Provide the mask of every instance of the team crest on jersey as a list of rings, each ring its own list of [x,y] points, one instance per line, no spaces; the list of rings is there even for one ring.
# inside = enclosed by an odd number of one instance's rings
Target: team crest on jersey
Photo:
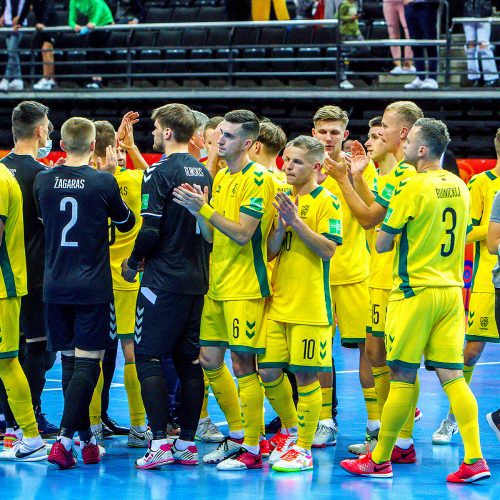
[[[391,199],[395,188],[394,187],[394,186],[388,183],[384,188],[382,194],[382,198],[389,200]]]
[[[329,219],[329,232],[330,234],[340,236],[341,232],[341,221],[338,219]]]
[[[486,316],[480,318],[480,325],[482,329],[487,329],[489,322],[489,318]]]
[[[383,222],[384,224],[388,222],[393,212],[393,210],[392,208],[388,208],[386,215]]]
[[[252,210],[262,211],[263,209],[263,199],[261,198],[250,198],[250,208],[254,209]]]
[[[149,194],[143,194],[141,197],[141,210],[143,210],[147,209],[149,201]]]
[[[300,216],[301,218],[305,218],[307,215],[310,208],[310,206],[308,205],[304,205],[303,207],[302,205],[300,212]]]

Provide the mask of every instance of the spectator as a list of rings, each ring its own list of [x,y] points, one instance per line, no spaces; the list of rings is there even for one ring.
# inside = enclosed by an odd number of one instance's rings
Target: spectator
[[[405,16],[403,0],[383,0],[383,11],[387,26],[390,39],[400,39],[400,25],[403,29],[404,35],[406,39],[410,38]],[[411,47],[407,46],[404,47],[404,58],[403,67],[401,64],[401,58],[402,52],[400,46],[391,46],[390,48],[394,63],[394,67],[390,73],[396,75],[402,74],[415,73],[415,68],[412,63],[413,55]]]
[[[54,75],[54,53],[55,33],[48,33],[44,30],[46,26],[56,26],[56,14],[53,2],[52,0],[26,0],[16,24],[22,25],[25,22],[31,6],[35,15],[36,33],[32,42],[32,49],[37,51],[41,50],[43,65],[43,76],[37,83],[33,85],[33,90],[50,90],[56,86]]]
[[[137,24],[144,21],[145,14],[145,10],[142,0],[117,0],[114,5],[115,9],[114,8],[115,15],[114,16],[118,24]]]
[[[488,22],[472,22],[468,23],[464,23],[464,29],[466,40],[466,49],[468,72],[468,78],[474,88],[480,85],[481,74],[479,66],[479,55],[481,59],[484,83],[484,86],[489,88],[496,87],[498,83],[498,73],[493,51],[490,43],[491,29],[491,24]],[[465,0],[464,11],[464,16],[482,18],[492,16],[492,0]]]
[[[102,55],[98,49],[105,47],[109,35],[109,31],[101,30],[93,30],[98,26],[104,26],[114,24],[114,20],[110,9],[104,0],[69,0],[69,15],[68,24],[77,33],[83,34],[89,31],[89,43],[91,50],[90,58],[94,61],[101,59]],[[100,76],[93,76],[91,82],[87,84],[87,89],[97,89],[102,88],[102,77]],[[87,25],[83,27],[77,24],[77,18],[79,13],[88,18]],[[99,74],[100,65],[95,65],[93,69],[93,75]]]
[[[439,5],[439,0],[404,0],[405,6],[405,17],[407,22],[409,33],[411,38],[417,40],[437,40],[437,16]],[[405,89],[438,89],[437,75],[438,55],[437,47],[434,45],[426,48],[422,46],[414,46],[413,50],[417,76],[413,81],[405,85]],[[426,69],[426,59],[424,55],[424,50],[427,50],[427,55],[428,69]]]
[[[252,4],[251,8],[253,21],[266,21],[270,20],[271,12],[271,3],[277,20],[289,20],[290,18],[286,3],[286,0],[252,0]]]
[[[4,77],[0,82],[0,91],[16,90],[15,91],[23,90],[24,84],[21,75],[21,68],[19,56],[19,45],[23,35],[18,31],[20,27],[17,21],[21,13],[22,6],[22,2],[12,2],[12,0],[5,0],[1,3],[3,4],[2,14],[0,18],[0,27],[3,26],[13,29],[6,37],[7,54],[8,58]]]

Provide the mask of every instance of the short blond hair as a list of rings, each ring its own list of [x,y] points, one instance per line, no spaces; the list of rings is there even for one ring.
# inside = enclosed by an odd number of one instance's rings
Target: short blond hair
[[[95,154],[100,157],[104,157],[106,154],[106,148],[109,146],[116,146],[116,132],[112,124],[108,121],[95,121],[94,124],[96,131],[96,137]]]
[[[349,120],[349,116],[347,112],[343,110],[339,107],[334,105],[327,105],[318,109],[315,114],[313,118],[313,122],[315,127],[318,122],[325,121],[339,121],[347,127]]]
[[[414,125],[416,121],[424,117],[423,111],[421,109],[418,105],[411,101],[397,101],[390,104],[386,107],[385,111],[394,111],[401,121],[410,128]]]
[[[260,142],[268,153],[277,156],[285,146],[287,141],[287,137],[282,128],[268,120],[263,120],[260,122],[259,135],[256,141]]]
[[[286,144],[285,148],[293,147],[304,150],[309,160],[315,163],[323,163],[325,155],[325,148],[323,143],[316,138],[309,136],[302,135],[293,139]]]
[[[95,141],[96,133],[94,123],[89,119],[81,117],[73,117],[64,122],[61,129],[61,139],[64,145],[65,150],[67,153],[80,154],[90,153],[90,147],[92,142]]]

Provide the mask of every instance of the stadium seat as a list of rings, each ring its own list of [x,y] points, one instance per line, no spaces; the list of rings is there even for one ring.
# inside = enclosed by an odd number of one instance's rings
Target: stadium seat
[[[144,20],[145,23],[165,23],[170,22],[173,14],[173,9],[165,8],[149,8],[146,13]]]
[[[222,6],[207,6],[203,5],[199,7],[198,16],[198,21],[203,22],[222,22],[227,21],[226,9]]]
[[[126,74],[128,65],[127,63],[129,40],[133,33],[127,30],[114,30],[110,32],[110,37],[108,40],[108,48],[105,49],[107,54],[108,62],[106,69],[106,73],[122,74]]]
[[[170,29],[166,30],[160,30],[156,40],[156,45],[158,48],[177,47],[179,46],[181,34],[182,34],[182,30],[178,29]]]
[[[290,58],[290,59],[294,57],[294,51],[292,47],[279,47],[271,49],[271,54],[270,65],[271,71],[276,72],[288,72],[294,70],[294,65],[293,61],[280,61],[276,59]]]
[[[266,52],[264,48],[247,48],[239,51],[239,56],[240,60],[236,66],[236,71],[253,72],[264,72],[267,70],[266,59]],[[246,61],[243,59],[259,59],[255,61]]]
[[[323,62],[321,59],[321,49],[318,47],[299,47],[297,54],[299,59],[296,64],[297,71],[311,72],[315,72],[320,73],[325,69]],[[302,60],[306,58],[312,60]]]
[[[279,46],[283,44],[286,32],[286,27],[266,27],[259,30],[258,38],[256,43],[259,45],[263,45],[268,47]]]
[[[170,22],[177,23],[198,22],[198,13],[200,9],[197,7],[179,7],[174,9]]]
[[[197,47],[205,45],[205,41],[207,37],[207,31],[204,27],[200,29],[191,29],[187,30],[187,29],[182,30],[182,35],[180,45],[184,47]]]

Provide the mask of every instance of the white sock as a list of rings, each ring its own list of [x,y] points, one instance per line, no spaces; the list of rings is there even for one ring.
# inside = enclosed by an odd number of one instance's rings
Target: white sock
[[[152,440],[150,446],[151,451],[156,451],[163,445],[169,444],[168,443],[168,439],[161,439],[159,440]]]
[[[148,430],[148,426],[146,425],[142,425],[138,426],[134,426],[132,427],[135,431],[139,433],[143,433],[147,431]]]
[[[196,444],[195,443],[191,441],[187,441],[179,439],[177,439],[176,441],[175,439],[174,445],[177,450],[182,451],[186,450],[189,446],[193,446]]]
[[[72,438],[69,438],[65,436],[60,436],[56,439],[62,443],[66,450],[66,451],[70,451],[71,450],[73,441]]]
[[[92,435],[90,441],[87,443],[80,439],[80,448],[82,449],[86,446],[90,444],[94,445],[98,444],[97,443],[96,439],[94,435]]]
[[[371,420],[369,419],[368,418],[366,428],[367,426],[368,431],[372,432],[376,430],[380,429],[380,420]]]
[[[100,431],[102,428],[102,424],[95,424],[97,425],[91,425],[90,427],[93,434],[96,431]]]
[[[291,428],[282,429],[282,432],[287,433],[291,435],[297,435],[298,431],[298,427],[289,427]]]
[[[240,431],[229,431],[229,437],[235,439],[242,439],[244,436],[244,431],[242,430]]]
[[[37,437],[31,438],[23,437],[22,442],[28,447],[32,449],[34,449],[38,448],[43,445],[43,442],[41,437],[39,436],[35,436]]]
[[[253,446],[247,445],[243,443],[242,448],[243,446],[246,450],[255,455],[257,455],[260,453],[260,449],[258,445],[257,446]]]
[[[200,418],[199,423],[200,424],[205,422],[210,421],[210,416],[206,416],[208,417]]]
[[[395,444],[397,446],[402,449],[409,449],[413,443],[413,439],[411,438],[398,438]]]

